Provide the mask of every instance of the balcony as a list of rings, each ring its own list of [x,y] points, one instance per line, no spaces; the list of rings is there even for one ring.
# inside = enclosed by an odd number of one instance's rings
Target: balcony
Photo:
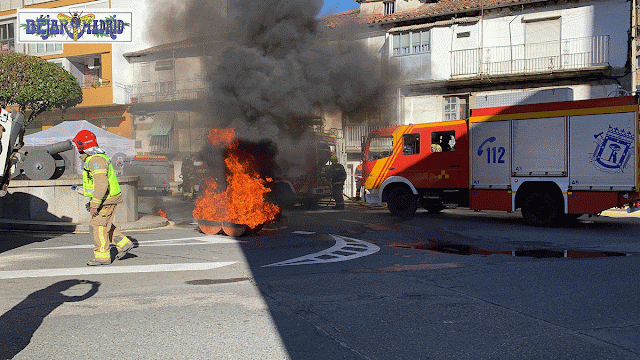
[[[608,35],[598,36],[570,39],[540,43],[459,50],[451,52],[451,79],[457,79],[485,75],[501,76],[537,74],[564,71],[586,70],[609,67],[609,47],[610,39]]]
[[[345,147],[347,152],[361,152],[361,146],[362,140],[368,136],[368,134],[386,126],[372,125],[360,125],[356,126],[345,126],[343,130],[343,134],[345,143]]]
[[[194,78],[192,79],[187,79],[171,81],[153,82],[148,82],[134,85],[130,87],[129,103],[147,103],[162,102],[186,100],[190,100],[203,98],[205,93],[209,90],[205,79],[201,78]]]
[[[173,129],[166,134],[167,135],[162,135],[150,136],[149,147],[149,151],[154,154],[169,154],[174,152],[175,150],[174,142]]]

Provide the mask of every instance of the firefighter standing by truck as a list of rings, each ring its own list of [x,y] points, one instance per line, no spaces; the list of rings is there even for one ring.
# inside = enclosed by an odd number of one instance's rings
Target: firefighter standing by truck
[[[327,175],[331,183],[332,195],[336,203],[333,209],[340,210],[344,209],[344,203],[343,192],[344,182],[346,179],[346,172],[343,165],[338,162],[338,158],[335,154],[331,156],[331,164],[329,167]]]
[[[192,157],[188,157],[182,161],[181,172],[181,177],[183,181],[181,185],[183,194],[183,200],[189,200],[193,199],[194,195],[195,181],[196,183],[197,175],[196,168]]]
[[[107,155],[98,145],[95,134],[87,130],[80,130],[73,140],[84,163],[83,172],[83,195],[90,198],[89,209],[91,217],[89,224],[91,233],[95,241],[94,258],[86,264],[90,266],[103,265],[109,265],[112,261],[109,244],[114,243],[118,251],[115,259],[122,259],[133,247],[133,243],[113,224],[113,220],[117,204],[122,202],[122,195],[115,171]]]
[[[363,183],[363,167],[364,159],[361,159],[359,164],[356,168],[354,174],[355,185],[356,189],[355,194],[355,200],[360,202],[361,198],[361,190]]]

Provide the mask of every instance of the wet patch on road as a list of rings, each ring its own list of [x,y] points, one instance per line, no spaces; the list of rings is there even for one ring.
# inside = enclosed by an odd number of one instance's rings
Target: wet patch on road
[[[548,258],[594,258],[630,256],[630,253],[622,252],[600,251],[544,249],[546,248],[532,249],[508,250],[488,250],[464,244],[460,244],[434,239],[432,239],[427,242],[418,244],[392,244],[391,247],[402,248],[410,248],[424,250],[428,250],[442,253],[460,255],[472,255],[485,256],[497,254],[511,255],[517,257]]]

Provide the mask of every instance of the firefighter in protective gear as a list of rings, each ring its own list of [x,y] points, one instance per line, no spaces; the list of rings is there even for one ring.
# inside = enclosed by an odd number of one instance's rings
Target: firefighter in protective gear
[[[327,174],[331,184],[332,191],[332,195],[336,203],[333,209],[340,210],[344,209],[344,203],[343,192],[344,182],[346,179],[346,172],[342,164],[338,163],[338,158],[336,155],[332,155],[330,161],[331,159],[331,164],[328,170]]]
[[[181,185],[184,200],[191,200],[194,195],[195,181],[196,183],[197,177],[196,168],[192,157],[188,157],[182,161],[181,170],[181,177],[183,181]]]
[[[89,210],[91,218],[89,225],[95,243],[94,258],[86,264],[91,266],[112,264],[110,248],[110,244],[114,244],[118,251],[115,259],[122,259],[133,247],[133,243],[112,223],[116,207],[122,200],[122,195],[115,171],[107,155],[98,145],[95,134],[87,130],[82,130],[74,137],[73,141],[76,146],[84,163],[83,174],[83,192],[84,196],[91,198]]]
[[[354,177],[356,190],[355,200],[360,202],[361,198],[361,189],[363,182],[363,167],[364,159],[360,159],[360,163],[356,168],[354,173]]]

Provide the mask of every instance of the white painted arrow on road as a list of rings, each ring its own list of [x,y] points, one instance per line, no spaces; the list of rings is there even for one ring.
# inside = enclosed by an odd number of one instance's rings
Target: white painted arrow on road
[[[334,246],[328,249],[315,253],[276,263],[262,266],[263,267],[279,266],[298,265],[305,265],[338,262],[351,260],[373,254],[381,250],[378,246],[361,240],[335,235],[331,235],[337,243]]]

